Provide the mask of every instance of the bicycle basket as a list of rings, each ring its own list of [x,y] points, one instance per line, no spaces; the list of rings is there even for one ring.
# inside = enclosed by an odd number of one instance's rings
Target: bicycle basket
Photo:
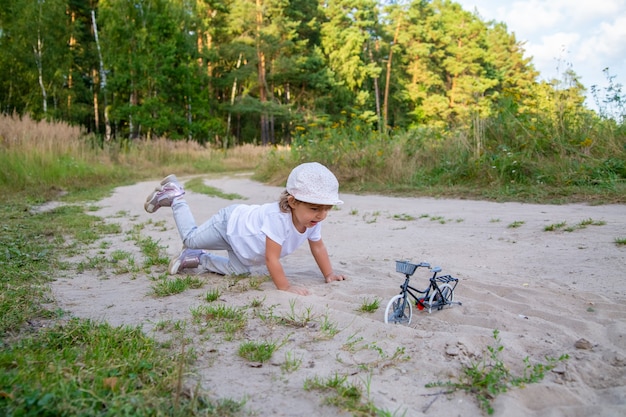
[[[407,275],[412,275],[415,271],[418,265],[410,263],[411,262],[405,261],[396,261],[396,271]]]

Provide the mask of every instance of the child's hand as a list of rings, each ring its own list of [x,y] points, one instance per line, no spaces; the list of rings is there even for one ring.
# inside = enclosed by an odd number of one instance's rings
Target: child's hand
[[[285,291],[293,293],[300,295],[305,295],[305,296],[310,294],[309,290],[303,287],[291,286],[290,287],[285,290]]]
[[[325,282],[328,283],[335,281],[341,281],[346,280],[346,277],[344,276],[345,275],[332,273],[325,277]]]

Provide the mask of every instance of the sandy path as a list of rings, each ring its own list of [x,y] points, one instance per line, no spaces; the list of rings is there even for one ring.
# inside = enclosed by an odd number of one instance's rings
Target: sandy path
[[[347,375],[349,382],[369,389],[369,398],[377,408],[412,417],[427,414],[451,416],[480,415],[476,402],[465,394],[431,397],[437,389],[423,387],[429,382],[444,381],[459,375],[462,367],[481,356],[488,345],[493,345],[492,331],[498,328],[504,348],[500,356],[515,374],[522,372],[524,357],[535,363],[567,353],[571,357],[538,383],[500,395],[494,403],[496,416],[626,416],[626,247],[615,245],[615,238],[626,238],[626,205],[589,206],[581,204],[561,206],[421,198],[341,195],[346,204],[331,212],[323,227],[323,236],[336,269],[348,275],[349,281],[325,285],[306,247],[284,259],[284,266],[293,283],[309,287],[313,294],[303,298],[275,290],[271,282],[264,282],[258,290],[240,291],[226,286],[231,280],[209,274],[199,275],[207,282],[203,288],[164,298],[152,297],[150,276],[91,271],[61,277],[51,286],[60,306],[74,315],[108,321],[115,325],[141,325],[152,334],[155,324],[167,320],[191,320],[190,309],[207,303],[202,297],[212,288],[221,288],[221,301],[233,306],[248,306],[251,320],[239,340],[226,341],[222,334],[201,331],[202,325],[190,326],[197,357],[194,379],[214,397],[247,400],[246,409],[254,416],[334,416],[349,415],[323,403],[326,394],[302,389],[307,378]],[[385,325],[382,317],[388,299],[397,293],[403,276],[395,272],[395,259],[431,262],[460,280],[454,297],[464,304],[428,314],[416,311],[410,326]],[[143,211],[143,200],[159,180],[118,188],[112,196],[97,203],[98,209],[93,214],[122,225],[122,235],[102,237],[112,245],[105,251],[94,246],[93,252],[130,251],[139,262],[143,257],[127,232],[141,225],[141,235],[159,240],[171,256],[179,252],[180,243],[169,208],[150,215]],[[276,200],[282,189],[259,184],[244,177],[206,179],[207,184],[245,197],[244,203],[262,203]],[[243,340],[267,340],[284,342],[270,363],[255,368],[237,355],[237,348]],[[262,299],[264,314],[314,316],[317,320],[306,328],[269,325],[254,314],[249,304]],[[188,192],[187,198],[199,223],[232,202]],[[599,224],[568,231],[544,231],[546,226],[564,223],[574,227],[590,219]],[[357,311],[365,300],[381,299],[381,307],[373,315]],[[338,334],[323,338],[322,320],[337,326]],[[292,373],[282,368],[289,358],[298,358],[302,364]],[[590,350],[574,347],[579,339],[590,341]],[[421,286],[427,281],[416,274],[415,283]],[[152,274],[153,278],[164,272],[162,268]],[[156,338],[169,335],[154,331]]]

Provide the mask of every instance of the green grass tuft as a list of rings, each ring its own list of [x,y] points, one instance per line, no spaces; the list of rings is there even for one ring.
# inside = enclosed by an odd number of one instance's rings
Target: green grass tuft
[[[505,365],[500,356],[504,348],[499,337],[499,331],[494,329],[493,334],[495,345],[487,347],[488,355],[479,361],[474,361],[468,366],[464,367],[463,372],[458,378],[458,382],[438,382],[425,385],[429,387],[448,387],[453,391],[462,390],[474,395],[480,407],[490,415],[494,412],[492,401],[500,394],[506,392],[512,387],[521,387],[526,384],[539,382],[544,378],[545,372],[554,368],[558,362],[566,360],[570,357],[565,354],[558,358],[546,358],[549,364],[531,364],[528,357],[524,359],[524,372],[522,376],[516,376],[511,373],[509,367]]]

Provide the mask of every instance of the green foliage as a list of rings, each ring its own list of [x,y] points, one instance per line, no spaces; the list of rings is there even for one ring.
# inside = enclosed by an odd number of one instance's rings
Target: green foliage
[[[488,355],[479,361],[475,361],[463,369],[463,374],[459,376],[459,382],[434,383],[428,384],[427,387],[443,386],[457,390],[463,390],[474,395],[478,402],[480,407],[490,415],[494,412],[492,402],[496,396],[507,391],[512,387],[522,387],[527,384],[540,382],[544,377],[546,372],[554,368],[558,362],[567,360],[569,356],[565,354],[558,358],[546,358],[549,364],[531,364],[528,356],[524,360],[524,371],[522,376],[514,376],[499,356],[504,349],[499,336],[499,330],[493,330],[493,338],[496,344],[487,347]]]
[[[38,122],[28,117],[5,116],[0,114],[0,177],[0,184],[6,192],[21,194],[41,202],[51,200],[80,201],[100,199],[109,194],[114,184],[124,184],[147,177],[164,176],[172,172],[179,174],[252,170],[270,149],[250,146],[244,146],[227,150],[205,148],[194,142],[184,143],[161,140],[114,143],[99,143],[90,135],[85,136],[80,129],[61,122]]]
[[[154,285],[152,287],[153,291],[156,296],[163,297],[181,293],[191,288],[194,289],[201,288],[203,284],[202,280],[197,277],[189,276],[177,277],[173,279],[169,279],[165,277],[160,280]]]
[[[315,317],[312,312],[312,308],[310,307],[306,308],[299,312],[296,311],[296,300],[290,300],[290,311],[281,317],[281,323],[295,327],[307,327],[309,323],[313,321]]]
[[[566,226],[566,222],[558,222],[560,223],[551,224],[545,227],[544,226],[544,231],[555,231],[563,228]]]
[[[0,334],[15,331],[28,319],[45,317],[51,314],[41,306],[47,295],[47,291],[43,285],[47,280],[47,274],[56,261],[53,257],[54,249],[54,242],[49,239],[39,239],[41,227],[46,227],[44,216],[27,216],[27,219],[16,221],[24,216],[19,214],[24,210],[21,204],[5,203],[2,209],[0,243],[3,249],[0,254]]]
[[[243,343],[239,346],[238,353],[241,357],[249,361],[256,362],[266,362],[271,359],[272,356],[277,347],[276,343],[264,341],[260,342],[254,341],[248,341]]]
[[[215,301],[219,299],[221,295],[221,291],[218,289],[214,288],[207,292],[204,298],[207,302],[211,302]]]
[[[244,199],[244,197],[238,194],[234,193],[226,193],[214,187],[209,186],[204,183],[202,178],[195,178],[190,180],[185,183],[185,188],[188,190],[207,195],[221,198],[229,200]]]
[[[289,373],[297,371],[300,367],[302,363],[302,356],[298,357],[294,354],[290,352],[285,352],[285,359],[281,367],[282,370]]]
[[[0,350],[0,408],[5,415],[121,415],[146,416],[165,414],[175,416],[232,416],[241,409],[243,404],[228,400],[213,403],[206,398],[172,395],[172,388],[177,384],[179,363],[188,360],[182,353],[172,358],[170,351],[162,348],[152,339],[145,336],[140,328],[116,327],[75,319],[20,339]]]
[[[165,265],[169,264],[169,259],[165,252],[166,247],[161,246],[158,242],[149,237],[139,238],[136,244],[140,247],[141,251],[145,256],[144,267],[147,268],[157,265]]]
[[[184,416],[235,416],[241,411],[244,404],[227,399],[212,401],[199,392],[190,398],[177,391],[184,366],[189,360],[189,354],[173,352],[144,335],[140,328],[122,327],[76,319],[58,321],[62,312],[46,310],[50,299],[46,284],[55,271],[67,268],[59,260],[59,254],[65,251],[79,251],[107,233],[119,233],[118,229],[109,227],[104,221],[84,213],[84,207],[64,206],[41,212],[27,210],[28,201],[9,195],[1,208],[0,225],[0,267],[0,415],[122,415],[145,416],[159,415]],[[126,253],[114,251],[109,258],[93,257],[95,267],[101,262],[112,264],[128,257]]]
[[[340,331],[336,322],[331,321],[327,313],[321,317],[319,321],[321,335],[321,338],[332,339]]]
[[[230,335],[239,332],[244,329],[247,322],[247,318],[244,310],[223,304],[219,304],[210,306],[204,305],[191,309],[192,316],[195,323],[209,325],[213,331],[226,333]]]
[[[346,376],[336,373],[324,379],[317,376],[311,378],[307,378],[304,383],[304,389],[309,391],[313,390],[320,391],[326,395],[324,401],[327,404],[349,412],[356,416],[360,416],[364,417],[369,416],[373,417],[382,416],[395,416],[396,414],[376,407],[368,398],[364,398],[364,387],[359,384],[351,383]],[[369,395],[369,389],[365,392]],[[368,383],[365,388],[369,388]]]
[[[522,226],[525,222],[523,221],[515,221],[511,223],[506,227],[511,228],[518,228]]]
[[[607,224],[605,221],[597,221],[590,218],[584,220],[573,226],[567,226],[567,222],[562,222],[549,225],[544,228],[544,231],[552,231],[563,230],[569,232],[573,232],[573,231],[586,228],[588,226],[599,226]]]
[[[516,119],[509,113],[500,117],[476,121],[482,125],[480,136],[469,136],[466,130],[449,131],[433,128],[424,128],[381,136],[358,120],[345,124],[337,124],[323,128],[313,127],[304,130],[294,139],[290,154],[275,152],[259,167],[259,178],[264,180],[286,176],[290,168],[303,161],[319,161],[330,167],[336,174],[344,190],[389,191],[436,194],[444,192],[477,194],[482,198],[502,198],[527,201],[561,200],[571,198],[580,201],[589,201],[590,195],[621,201],[620,197],[626,186],[624,167],[626,147],[621,143],[625,140],[614,131],[596,142],[591,139],[574,143],[568,137],[576,132],[565,132],[566,136],[554,136],[548,141],[540,140],[530,132],[536,131],[536,119]],[[511,126],[520,126],[520,131],[509,132],[505,125],[510,122]]]
[[[25,321],[53,317],[54,313],[46,310],[43,306],[47,299],[48,295],[45,285],[52,270],[63,269],[56,255],[61,250],[79,250],[84,245],[92,243],[98,238],[109,233],[117,233],[117,229],[112,229],[102,220],[84,213],[84,209],[78,206],[61,206],[51,210],[38,213],[32,213],[26,210],[23,203],[10,199],[2,205],[0,246],[4,248],[0,252],[0,335],[9,332],[17,332]],[[70,236],[75,240],[71,243],[65,239]]]
[[[372,299],[374,300],[367,299],[363,299],[361,305],[358,309],[358,311],[364,312],[371,313],[375,312],[379,308],[381,299],[377,298]]]
[[[361,407],[360,401],[362,396],[362,392],[361,388],[348,382],[347,377],[338,374],[334,374],[325,380],[315,377],[311,379],[306,379],[304,387],[307,390],[311,390],[315,389],[320,390],[334,392],[334,394],[326,398],[326,403],[345,409],[357,409]]]
[[[267,2],[258,10],[245,0],[194,3],[148,0],[137,3],[115,0],[91,4],[61,0],[38,2],[5,2],[0,10],[3,35],[0,42],[0,113],[32,116],[37,120],[60,120],[96,133],[106,143],[113,138],[119,146],[129,146],[134,139],[162,137],[226,148],[245,143],[290,144],[294,137],[313,126],[361,123],[365,130],[383,134],[425,128],[496,133],[500,140],[493,146],[486,137],[469,146],[471,155],[495,161],[499,176],[506,175],[518,183],[535,180],[527,176],[534,168],[524,156],[588,150],[587,138],[595,145],[605,136],[597,121],[610,123],[624,135],[624,98],[621,85],[605,69],[609,86],[603,90],[594,85],[599,116],[584,108],[584,88],[573,71],[564,72],[562,81],[538,82],[531,60],[524,57],[523,47],[502,23],[488,22],[450,1],[383,3],[370,0],[355,2],[338,0],[321,7],[309,2]],[[478,126],[475,122],[504,117],[503,124]],[[510,166],[501,153],[511,152],[520,165]],[[569,140],[568,146],[553,146],[554,136]],[[74,170],[96,170],[98,165],[74,166]],[[366,159],[362,164],[377,163],[378,159]]]
[[[616,82],[616,76],[611,74],[609,68],[605,68],[603,72],[608,83],[605,87],[595,85],[591,86],[591,92],[601,116],[607,119],[612,119],[623,126],[626,121],[626,94],[622,90],[624,86],[620,83]]]

